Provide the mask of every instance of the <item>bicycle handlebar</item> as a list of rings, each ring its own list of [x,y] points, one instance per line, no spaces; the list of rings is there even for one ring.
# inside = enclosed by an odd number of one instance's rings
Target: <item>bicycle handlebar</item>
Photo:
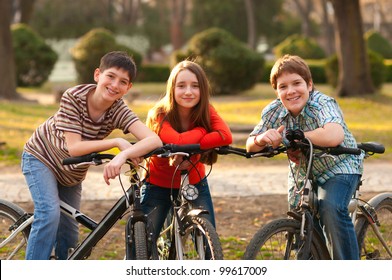
[[[350,154],[359,155],[363,151],[368,155],[376,153],[383,154],[386,148],[381,144],[374,142],[366,142],[364,143],[358,143],[358,148],[349,148],[340,146],[334,147],[325,147],[313,146],[314,149],[320,150],[328,154],[333,155]],[[277,148],[268,147],[258,152],[247,152],[245,148],[230,146],[222,146],[213,148],[218,154],[222,155],[235,154],[246,158],[263,157],[272,157],[285,152],[291,147],[282,145]],[[156,155],[162,157],[169,157],[176,154],[183,153],[190,155],[203,153],[208,150],[202,150],[199,144],[175,145],[177,144],[166,144],[161,147],[154,150],[146,154],[143,158],[147,158]],[[86,155],[67,158],[63,159],[63,164],[65,165],[85,163],[92,163],[96,165],[102,164],[102,160],[109,159],[109,160],[113,159],[115,155],[109,154],[92,153]],[[295,143],[296,148],[305,148],[310,146],[306,143],[301,141]]]
[[[155,155],[163,157],[169,157],[175,154],[181,153],[194,154],[205,152],[205,151],[200,149],[200,144],[174,145],[176,144],[165,144],[165,145],[150,152],[143,156],[145,158],[151,157],[151,156]],[[81,156],[71,157],[63,159],[63,165],[87,163],[98,165],[102,164],[103,160],[107,159],[112,160],[115,156],[114,154],[98,153],[94,152],[86,155]]]
[[[81,156],[71,157],[63,159],[63,165],[77,164],[82,163],[94,163],[97,165],[101,164],[103,159],[113,159],[115,155],[111,154],[102,154],[94,152],[94,153],[89,154]]]

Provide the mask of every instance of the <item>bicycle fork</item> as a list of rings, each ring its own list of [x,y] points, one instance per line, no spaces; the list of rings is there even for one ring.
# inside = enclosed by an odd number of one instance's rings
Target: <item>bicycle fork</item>
[[[14,225],[13,225],[8,229],[12,232],[11,233],[7,238],[0,243],[0,248],[2,248],[10,242],[14,237],[20,233],[27,227],[33,223],[34,218],[33,214],[29,213],[26,213],[20,217],[19,220],[16,221]],[[26,240],[22,239],[20,243],[18,245],[9,256],[8,260],[9,259],[13,259],[12,258],[26,242]]]

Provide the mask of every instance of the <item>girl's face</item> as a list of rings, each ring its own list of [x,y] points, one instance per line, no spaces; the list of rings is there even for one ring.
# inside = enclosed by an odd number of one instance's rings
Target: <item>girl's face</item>
[[[97,92],[101,92],[100,93],[103,99],[110,102],[114,102],[115,100],[119,99],[125,95],[132,86],[132,83],[130,82],[128,72],[120,68],[113,68],[106,69],[106,70],[102,72],[97,68],[94,73],[94,78],[97,83]]]
[[[186,69],[180,71],[177,75],[174,90],[174,98],[180,109],[191,109],[199,103],[200,99],[200,93],[199,84],[196,75],[192,72]]]
[[[305,80],[299,75],[294,73],[283,72],[277,79],[277,93],[279,98],[282,102],[285,108],[295,117],[299,115],[302,110],[305,106],[309,98],[309,94],[312,89],[312,83],[306,84]]]

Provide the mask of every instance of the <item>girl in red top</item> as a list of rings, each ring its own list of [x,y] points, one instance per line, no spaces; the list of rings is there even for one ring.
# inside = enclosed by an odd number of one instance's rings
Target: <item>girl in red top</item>
[[[197,63],[190,61],[181,61],[172,70],[167,83],[166,94],[150,111],[147,118],[147,126],[159,135],[164,144],[193,144],[200,143],[202,149],[206,149],[232,144],[232,136],[229,128],[210,103],[210,88],[208,80],[204,71]],[[154,226],[154,235],[158,236],[171,205],[171,188],[174,173],[173,197],[177,197],[180,181],[180,170],[188,170],[190,183],[196,186],[199,191],[199,197],[192,203],[197,207],[202,207],[210,213],[205,217],[215,226],[214,210],[207,180],[205,176],[205,167],[203,163],[210,164],[216,162],[216,154],[208,153],[202,156],[202,163],[199,155],[191,157],[192,163],[183,160],[183,156],[175,156],[170,159],[151,157],[147,164],[150,171],[150,176],[142,189],[142,205],[144,212],[148,214]]]

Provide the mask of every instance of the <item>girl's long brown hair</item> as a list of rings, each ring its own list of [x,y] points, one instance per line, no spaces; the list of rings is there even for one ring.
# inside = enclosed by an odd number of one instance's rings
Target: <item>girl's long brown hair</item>
[[[181,126],[180,118],[177,104],[174,97],[174,92],[176,80],[178,73],[185,69],[190,71],[195,74],[199,84],[200,96],[200,101],[192,110],[190,121],[194,127],[204,127],[209,133],[211,131],[209,107],[210,101],[210,86],[206,75],[203,69],[195,62],[185,60],[178,63],[172,70],[167,82],[166,91],[165,95],[161,98],[155,106],[149,111],[146,123],[148,127],[158,134],[161,128],[161,124],[158,120],[160,116],[164,116],[162,120],[167,120],[173,128],[179,132],[183,132]]]
[[[176,81],[178,73],[184,70],[188,70],[195,74],[199,84],[200,96],[200,101],[192,110],[190,117],[190,123],[195,127],[201,127],[205,128],[207,132],[211,132],[212,130],[210,122],[210,112],[209,108],[210,104],[210,98],[211,90],[209,82],[205,73],[199,64],[189,60],[185,60],[178,63],[172,70],[167,82],[166,91],[164,95],[149,112],[146,121],[146,125],[156,133],[159,134],[161,127],[163,121],[168,121],[173,128],[178,132],[182,132],[181,123],[177,104],[175,101],[174,93]],[[206,164],[211,165],[217,161],[217,153],[212,150],[202,154],[200,161]],[[161,122],[159,120],[162,115]]]

